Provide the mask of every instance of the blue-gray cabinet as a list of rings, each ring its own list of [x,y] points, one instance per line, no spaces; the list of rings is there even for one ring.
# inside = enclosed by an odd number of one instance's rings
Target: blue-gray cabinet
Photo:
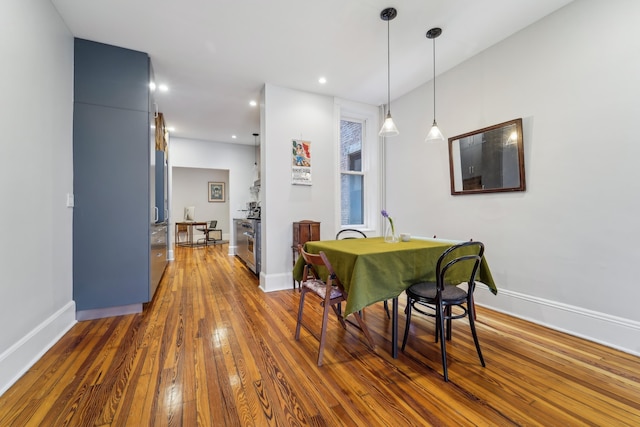
[[[157,252],[162,243],[162,224],[155,224],[155,211],[154,164],[155,151],[151,125],[153,110],[150,106],[150,83],[151,70],[150,57],[145,53],[76,38],[75,43],[73,148],[75,204],[73,218],[73,295],[76,305],[78,320],[141,311],[144,303],[151,300],[159,279],[158,274],[151,275],[152,265],[158,266]],[[166,265],[166,238],[164,238],[165,254],[161,272]]]

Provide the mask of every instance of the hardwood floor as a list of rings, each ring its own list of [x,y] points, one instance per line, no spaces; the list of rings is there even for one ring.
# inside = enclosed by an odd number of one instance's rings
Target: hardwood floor
[[[487,367],[481,367],[465,320],[454,321],[453,339],[448,347],[450,383],[442,381],[439,347],[433,340],[433,320],[415,314],[407,351],[394,360],[389,354],[391,329],[381,303],[367,309],[365,318],[377,348],[370,351],[361,332],[350,324],[345,332],[333,317],[329,327],[323,367],[316,367],[318,340],[303,328],[300,341],[293,340],[299,293],[293,290],[265,293],[259,290],[256,277],[234,258],[227,256],[227,245],[205,248],[176,248],[176,261],[170,263],[153,302],[141,314],[79,322],[14,385],[0,399],[0,426],[104,426],[181,425],[185,426],[340,425],[480,425],[601,426],[640,425],[640,358],[478,307],[478,332]],[[307,303],[304,320],[307,325],[319,324],[320,305]]]

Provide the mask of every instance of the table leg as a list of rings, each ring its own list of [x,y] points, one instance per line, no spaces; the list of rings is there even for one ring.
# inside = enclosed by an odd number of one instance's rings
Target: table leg
[[[397,342],[398,334],[398,297],[394,297],[392,301],[392,313],[393,311],[392,318],[392,356],[394,359],[397,358],[398,348]]]

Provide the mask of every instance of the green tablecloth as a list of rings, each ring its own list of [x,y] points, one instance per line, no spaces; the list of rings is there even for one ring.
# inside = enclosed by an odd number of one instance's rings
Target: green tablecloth
[[[413,284],[422,281],[435,281],[435,270],[438,257],[455,242],[436,240],[423,240],[413,239],[409,242],[387,243],[381,238],[375,238],[315,241],[307,242],[304,246],[306,251],[313,253],[324,251],[348,293],[348,297],[344,312],[345,316],[377,302],[395,298]],[[493,294],[497,294],[497,290],[487,263],[484,257],[475,281],[487,284]],[[298,281],[302,279],[304,260],[300,256],[293,269],[293,278]],[[469,276],[458,278],[462,282],[467,280]],[[320,272],[321,276],[327,272]]]

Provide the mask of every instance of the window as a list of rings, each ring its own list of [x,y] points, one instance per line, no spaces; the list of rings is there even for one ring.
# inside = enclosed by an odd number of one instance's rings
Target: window
[[[335,187],[334,199],[336,228],[353,228],[365,231],[370,235],[378,235],[381,223],[380,218],[381,176],[384,166],[381,162],[383,147],[377,133],[377,129],[380,124],[381,111],[378,107],[337,99],[335,115],[335,133],[336,137],[334,155]]]
[[[340,212],[342,226],[361,226],[365,224],[364,208],[365,204],[364,196],[365,176],[363,169],[363,143],[365,131],[365,124],[363,120],[345,119],[340,120],[340,191],[341,195]]]

